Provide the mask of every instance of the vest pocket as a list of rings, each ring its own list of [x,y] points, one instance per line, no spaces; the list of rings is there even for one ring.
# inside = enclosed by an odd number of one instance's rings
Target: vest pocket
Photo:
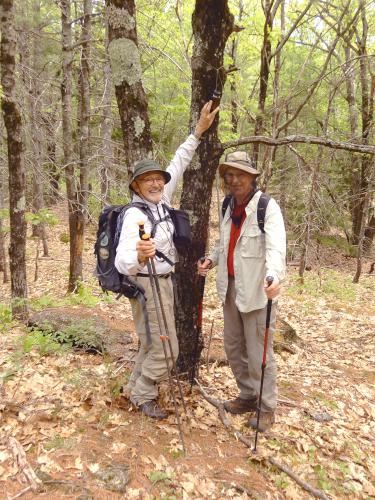
[[[263,246],[260,235],[242,235],[241,240],[241,257],[246,258],[261,258],[263,254]]]

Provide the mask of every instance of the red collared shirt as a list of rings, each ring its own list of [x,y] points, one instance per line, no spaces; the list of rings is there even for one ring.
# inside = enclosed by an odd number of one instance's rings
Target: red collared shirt
[[[233,263],[234,249],[236,245],[238,239],[240,235],[242,225],[246,217],[245,209],[248,203],[247,199],[244,204],[238,205],[236,204],[231,215],[233,217],[240,219],[240,223],[238,226],[234,223],[232,218],[230,237],[228,251],[227,263],[228,271],[228,276],[234,277],[234,267]]]

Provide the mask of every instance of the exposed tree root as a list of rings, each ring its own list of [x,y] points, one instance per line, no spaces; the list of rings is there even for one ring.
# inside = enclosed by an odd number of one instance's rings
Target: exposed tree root
[[[37,476],[32,468],[27,461],[25,452],[21,444],[13,437],[9,437],[8,442],[14,458],[15,462],[18,466],[19,470],[23,474],[30,485],[31,490],[34,492],[39,492],[43,484],[41,480]]]
[[[207,401],[218,409],[220,418],[226,428],[240,441],[250,448],[253,449],[253,443],[240,432],[233,428],[224,407],[223,402],[208,395],[199,382],[196,380],[200,392]],[[330,497],[320,490],[315,488],[308,483],[304,481],[294,472],[288,467],[274,459],[271,455],[267,457],[264,457],[265,461],[277,468],[286,474],[292,479],[301,487],[315,497],[325,500],[329,500]]]

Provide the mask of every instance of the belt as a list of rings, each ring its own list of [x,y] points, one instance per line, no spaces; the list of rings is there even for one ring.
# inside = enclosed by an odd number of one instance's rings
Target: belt
[[[161,274],[159,274],[155,275],[159,278],[163,278],[166,279],[170,277],[174,274],[173,272],[168,272],[170,273]],[[150,275],[148,274],[142,273],[138,273],[137,276],[142,277],[150,277]]]

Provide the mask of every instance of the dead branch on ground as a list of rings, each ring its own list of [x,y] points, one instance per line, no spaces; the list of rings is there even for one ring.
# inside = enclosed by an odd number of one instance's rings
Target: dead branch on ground
[[[31,490],[34,492],[39,492],[43,484],[41,480],[37,476],[32,468],[27,461],[26,455],[24,450],[21,444],[13,437],[9,437],[8,442],[14,458],[14,460],[18,467],[20,472],[24,475],[27,481],[29,482]]]
[[[225,411],[223,402],[208,395],[199,382],[196,380],[200,392],[207,401],[218,409],[220,418],[225,427],[240,441],[250,448],[253,449],[253,443],[240,432],[234,429]],[[265,461],[277,468],[288,475],[292,479],[301,487],[315,497],[324,500],[329,500],[330,497],[320,490],[315,488],[303,480],[293,471],[290,468],[279,462],[271,456],[264,457]]]

